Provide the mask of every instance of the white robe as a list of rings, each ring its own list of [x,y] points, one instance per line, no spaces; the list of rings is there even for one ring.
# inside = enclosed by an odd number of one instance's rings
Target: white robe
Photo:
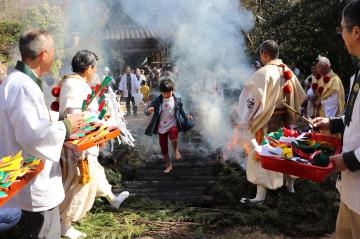
[[[72,221],[77,221],[84,217],[91,208],[95,200],[95,196],[104,196],[111,200],[114,197],[111,191],[111,186],[108,182],[105,175],[104,169],[98,162],[97,158],[100,150],[95,146],[80,153],[64,148],[62,156],[63,174],[63,179],[64,189],[66,194],[65,199],[60,206],[60,211],[62,223],[69,227]],[[89,93],[91,93],[91,89],[87,83],[83,80],[78,78],[68,78],[63,83],[59,99],[60,103],[60,110],[59,108],[60,117],[64,117],[67,113],[71,113],[81,111],[82,103]],[[79,184],[80,172],[77,166],[78,160],[85,157],[88,159],[89,167],[90,182],[84,185]],[[96,114],[98,109],[98,104],[95,99],[89,106],[87,111]]]
[[[140,83],[137,78],[135,74],[131,74],[131,96],[134,97],[134,96],[138,91],[140,88]],[[119,86],[119,90],[122,91],[123,91],[123,97],[128,97],[127,79],[127,75],[125,73],[121,78],[121,80]]]
[[[337,187],[340,193],[341,201],[345,203],[350,209],[360,215],[360,170],[353,172],[347,169],[341,172],[341,179],[342,180],[338,181]],[[360,135],[359,131],[360,113],[360,94],[358,94],[353,107],[352,117],[349,126],[345,127],[343,138],[343,143],[342,152],[348,152],[354,150],[356,158],[360,161]],[[354,82],[354,78],[351,79],[350,90]]]
[[[245,83],[239,99],[238,116],[239,114],[238,122],[241,126],[240,131],[240,143],[248,141],[255,137],[254,132],[250,129],[256,127],[255,123],[256,119],[261,119],[261,125],[255,132],[259,129],[263,129],[265,135],[267,132],[267,121],[263,118],[270,112],[269,116],[274,112],[269,109],[278,109],[283,108],[282,103],[286,100],[286,96],[283,92],[282,87],[283,86],[282,79],[280,72],[280,67],[273,65],[281,65],[282,61],[278,59],[270,62],[265,66],[261,68],[253,74],[249,80]],[[277,189],[283,185],[283,174],[263,169],[261,166],[260,161],[255,159],[255,153],[254,149],[251,149],[248,155],[246,169],[247,179],[252,183],[263,186],[269,189]],[[294,75],[290,81],[293,87],[293,91],[289,97],[288,104],[292,105],[295,109],[299,109],[301,104],[305,98],[305,94],[297,78]]]
[[[43,94],[40,88],[30,77],[15,69],[0,86],[0,157],[4,157],[9,155],[13,155],[21,150],[24,158],[33,156],[44,159],[45,166],[41,173],[36,177],[21,191],[12,198],[5,206],[8,207],[17,207],[27,211],[44,211],[58,206],[64,200],[64,192],[62,183],[61,170],[59,160],[62,147],[66,133],[66,128],[63,122],[50,122],[49,113],[46,107]]]
[[[338,111],[339,106],[338,101],[339,103],[339,93],[335,91],[334,93],[325,99],[321,101],[322,106],[323,104],[325,116],[326,118],[335,117]]]

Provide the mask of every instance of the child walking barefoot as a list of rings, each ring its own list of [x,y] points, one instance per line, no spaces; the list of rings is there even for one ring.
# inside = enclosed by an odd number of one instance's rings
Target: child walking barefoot
[[[185,112],[181,99],[173,94],[174,89],[175,87],[173,81],[169,79],[165,79],[160,82],[159,89],[161,94],[152,101],[144,110],[145,116],[154,113],[152,120],[146,130],[145,134],[150,136],[154,134],[159,134],[159,143],[164,158],[165,166],[164,173],[168,173],[172,170],[172,166],[168,150],[168,138],[169,138],[173,148],[176,161],[181,159],[181,155],[178,149],[178,132],[180,131],[185,132],[191,129],[195,125],[190,121],[193,117]]]

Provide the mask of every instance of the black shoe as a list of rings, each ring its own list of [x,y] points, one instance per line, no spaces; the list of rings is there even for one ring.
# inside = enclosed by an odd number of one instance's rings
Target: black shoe
[[[134,117],[137,117],[137,113],[135,111],[133,114]]]

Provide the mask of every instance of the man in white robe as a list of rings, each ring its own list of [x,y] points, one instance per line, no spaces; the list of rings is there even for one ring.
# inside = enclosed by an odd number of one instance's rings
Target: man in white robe
[[[339,76],[332,71],[330,61],[329,59],[325,57],[320,55],[317,59],[316,64],[316,73],[322,77],[314,82],[318,85],[314,93],[317,97],[317,102],[314,103],[318,106],[318,116],[323,117],[333,117],[338,116],[343,113],[345,102],[345,97],[344,88]]]
[[[50,122],[49,113],[46,107],[42,90],[40,77],[49,71],[54,59],[55,50],[53,40],[47,32],[40,30],[29,30],[21,35],[19,45],[22,61],[18,62],[14,70],[0,86],[0,158],[10,155],[14,155],[21,150],[23,157],[35,156],[44,160],[44,169],[21,191],[8,202],[4,207],[17,207],[23,210],[23,215],[26,220],[22,220],[21,226],[26,238],[60,238],[60,219],[58,206],[64,198],[64,192],[62,184],[61,171],[59,160],[62,146],[67,135],[75,128],[79,127],[83,120],[83,113],[75,114],[62,121]]]
[[[106,197],[112,207],[119,208],[122,203],[130,194],[125,191],[116,196],[111,192],[111,186],[107,181],[104,169],[97,160],[99,153],[99,147],[95,146],[81,152],[76,152],[64,147],[62,157],[63,181],[65,193],[65,199],[60,205],[61,225],[62,227],[61,232],[62,236],[72,239],[85,238],[86,234],[77,230],[72,227],[72,222],[76,222],[83,218],[92,207],[96,196]],[[82,50],[77,52],[72,61],[72,69],[76,74],[70,75],[63,78],[59,100],[59,111],[60,119],[70,113],[81,111],[83,100],[87,98],[87,95],[91,93],[91,89],[88,84],[91,80],[96,70],[96,65],[97,57],[93,52],[86,50]],[[86,160],[88,167],[88,172],[86,172],[90,178],[87,183],[78,183],[83,180],[78,165],[80,160]],[[99,105],[95,98],[87,108],[86,112],[97,117]]]
[[[290,79],[286,80],[284,76],[284,71],[292,72],[278,57],[279,51],[277,43],[271,40],[267,40],[261,45],[260,50],[261,61],[264,66],[254,73],[246,83],[245,83],[239,99],[239,118],[237,124],[240,128],[239,137],[247,146],[252,138],[255,138],[260,145],[264,135],[270,131],[273,131],[288,124],[294,123],[296,117],[293,113],[289,112],[283,107],[282,103],[285,102],[300,112],[301,105],[305,99],[305,94],[299,82],[294,73],[291,73]],[[281,187],[284,181],[283,174],[263,169],[258,158],[255,153],[254,149],[250,148],[248,155],[246,170],[247,178],[250,182],[257,185],[257,193],[255,198],[249,200],[243,197],[242,202],[247,202],[260,203],[265,200],[267,189],[276,189]],[[293,185],[293,181],[288,175],[286,178],[286,185],[291,192],[294,192]]]
[[[137,78],[135,74],[131,73],[131,68],[132,67],[128,66],[125,69],[126,73],[122,76],[120,81],[119,88],[121,95],[125,98],[126,102],[127,114],[125,115],[129,116],[131,115],[130,106],[130,102],[132,102],[134,116],[137,116],[137,107],[135,103],[134,97],[139,91],[140,87],[140,83]]]
[[[343,144],[342,153],[331,157],[330,160],[335,164],[334,171],[341,171],[341,176],[337,182],[337,187],[340,193],[340,202],[336,225],[336,239],[356,239],[360,238],[360,134],[359,130],[360,120],[360,99],[358,95],[360,88],[360,75],[358,71],[351,83],[351,93],[348,102],[346,111],[344,116],[332,118],[318,118],[314,119],[315,126],[325,130],[330,130],[331,133],[343,133]],[[359,15],[360,9],[360,0],[353,0],[346,5],[343,11],[341,25],[337,30],[341,34],[349,53],[354,56],[360,58],[360,19]]]

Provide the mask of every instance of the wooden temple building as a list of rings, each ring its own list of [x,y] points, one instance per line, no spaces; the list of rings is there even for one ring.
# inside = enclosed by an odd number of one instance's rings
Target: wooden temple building
[[[155,65],[161,67],[165,66],[169,61],[169,51],[171,39],[173,38],[173,33],[170,28],[164,27],[153,27],[149,28],[137,25],[110,25],[104,30],[103,41],[104,47],[110,51],[114,58],[114,64],[111,68],[121,71],[124,65],[129,65],[133,67],[148,65],[150,66]]]

